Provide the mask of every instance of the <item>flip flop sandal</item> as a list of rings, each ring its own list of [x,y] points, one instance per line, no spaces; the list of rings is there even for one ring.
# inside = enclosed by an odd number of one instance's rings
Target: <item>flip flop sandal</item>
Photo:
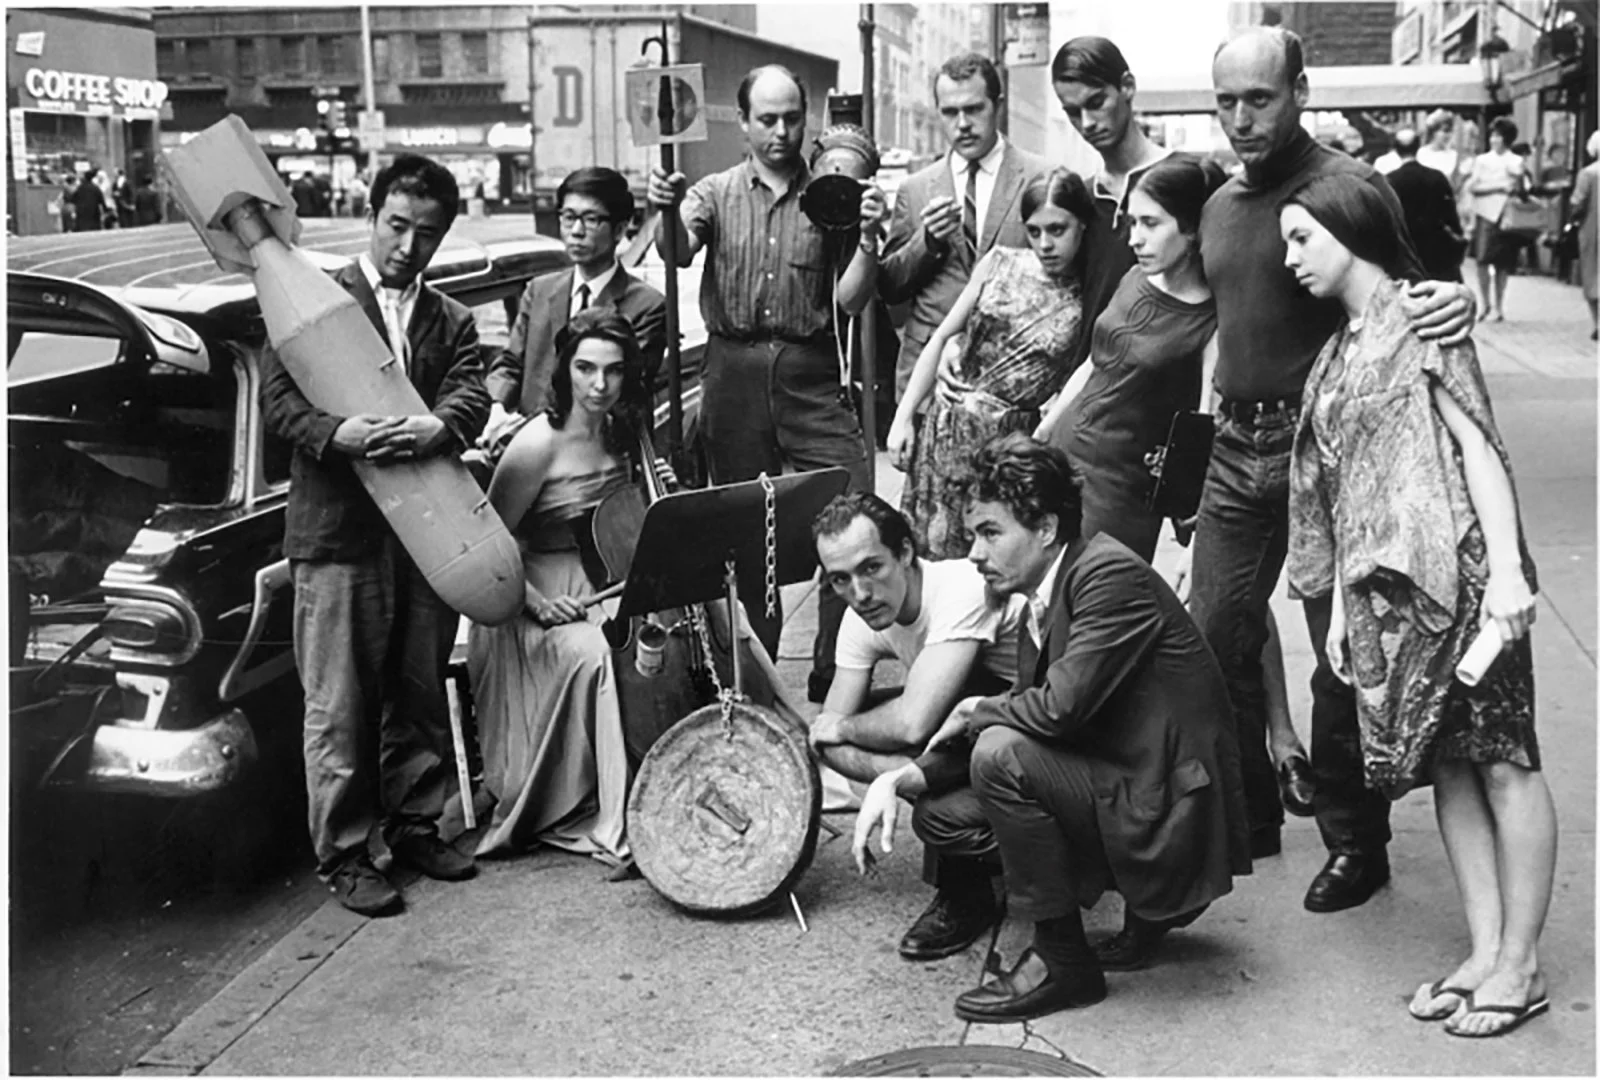
[[[1477,1005],[1470,994],[1467,999],[1469,1016],[1475,1013],[1486,1013],[1512,1016],[1513,1020],[1500,1027],[1479,1033],[1471,1032],[1448,1026],[1444,1029],[1451,1035],[1466,1038],[1487,1038],[1508,1035],[1530,1020],[1549,1011],[1549,998],[1545,996],[1521,1006],[1507,1005]]]
[[[1460,1003],[1466,1001],[1470,998],[1472,991],[1447,985],[1442,978],[1427,988],[1431,1003],[1444,996],[1452,996],[1458,999],[1456,1005],[1446,1010],[1426,1013],[1418,1013],[1408,1003],[1408,1012],[1414,1019],[1424,1022],[1436,1022],[1446,1020],[1458,1010]]]

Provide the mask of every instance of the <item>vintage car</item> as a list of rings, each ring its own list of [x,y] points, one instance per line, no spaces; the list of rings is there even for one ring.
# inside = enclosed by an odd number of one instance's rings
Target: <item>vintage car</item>
[[[186,224],[101,233],[11,239],[8,248],[9,557],[13,789],[41,783],[166,796],[196,795],[229,786],[250,768],[266,725],[291,724],[298,740],[298,711],[286,716],[274,690],[297,687],[290,647],[291,595],[282,544],[290,455],[287,445],[263,428],[259,405],[264,330],[249,279],[219,271]],[[528,279],[568,261],[557,241],[534,234],[525,219],[459,220],[425,274],[430,283],[476,309],[486,351],[505,344],[508,314]],[[306,221],[301,244],[330,271],[365,249],[368,231],[362,221]]]

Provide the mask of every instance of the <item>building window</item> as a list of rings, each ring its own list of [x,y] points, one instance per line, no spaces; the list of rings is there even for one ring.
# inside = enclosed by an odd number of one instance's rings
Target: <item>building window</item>
[[[462,33],[461,38],[466,73],[474,75],[485,75],[489,73],[488,37],[486,33],[474,33]]]
[[[342,39],[337,37],[328,36],[317,38],[318,64],[318,71],[324,74],[337,74],[343,72]]]
[[[177,74],[178,53],[175,41],[168,39],[158,39],[156,43],[156,61],[158,75],[163,78],[167,78]]]
[[[422,77],[438,78],[443,75],[441,44],[440,34],[434,33],[414,35],[417,67],[417,74]]]
[[[306,67],[305,44],[305,38],[298,36],[285,36],[280,41],[280,70],[287,73],[299,74],[304,72]]]
[[[388,81],[391,75],[390,62],[390,51],[391,45],[390,38],[386,35],[374,35],[372,39],[372,61],[375,81]]]
[[[254,78],[258,73],[257,47],[255,38],[240,38],[235,40],[235,57],[236,69],[239,76],[247,78]]]
[[[187,69],[190,74],[202,76],[209,75],[214,70],[211,61],[211,43],[209,39],[193,39],[186,42],[185,46]]]

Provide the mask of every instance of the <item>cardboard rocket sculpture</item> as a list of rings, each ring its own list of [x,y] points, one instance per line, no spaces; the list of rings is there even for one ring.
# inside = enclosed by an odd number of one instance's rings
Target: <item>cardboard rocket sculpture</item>
[[[300,230],[292,199],[244,123],[231,114],[181,147],[165,152],[164,165],[185,213],[220,266],[252,276],[268,336],[297,387],[314,406],[336,416],[425,414],[429,410],[383,339],[353,297],[294,245]],[[440,455],[417,461],[379,465],[356,458],[351,466],[432,588],[453,609],[481,624],[503,623],[520,613],[524,597],[521,561],[516,543],[465,466],[452,455]]]

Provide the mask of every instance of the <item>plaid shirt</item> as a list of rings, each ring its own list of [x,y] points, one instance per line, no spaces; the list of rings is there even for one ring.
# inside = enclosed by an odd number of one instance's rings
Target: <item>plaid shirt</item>
[[[748,160],[733,168],[701,178],[687,193],[681,210],[686,230],[704,243],[707,254],[701,282],[700,306],[708,332],[732,340],[782,339],[802,342],[831,332],[833,275],[824,235],[800,210],[799,197],[810,175],[803,166],[783,195],[775,197]]]

